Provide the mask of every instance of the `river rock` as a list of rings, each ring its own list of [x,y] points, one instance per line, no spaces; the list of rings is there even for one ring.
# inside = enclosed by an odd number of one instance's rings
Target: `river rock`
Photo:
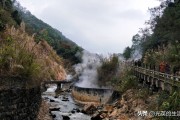
[[[75,110],[72,110],[71,113],[74,114],[75,112]]]
[[[102,120],[104,118],[101,118],[101,114],[99,113],[95,114],[91,117],[91,120]]]
[[[50,99],[48,97],[44,97],[45,101],[46,100]]]
[[[108,117],[108,114],[107,113],[103,113],[99,116],[104,119],[104,118]]]
[[[62,101],[69,101],[68,97],[63,96]]]
[[[76,112],[78,112],[79,114],[80,110],[81,109],[76,108]]]
[[[55,100],[50,99],[50,102],[55,102]]]
[[[76,108],[72,108],[74,109],[70,112],[73,113],[78,112],[79,114],[80,110],[81,109]]]
[[[71,117],[67,116],[62,115],[63,119],[64,120],[70,120],[70,118]]]
[[[128,105],[125,104],[125,106],[124,104],[121,110],[121,113],[126,113],[128,110]]]
[[[108,116],[111,117],[115,117],[117,115],[118,111],[118,109],[114,109],[113,112]]]
[[[52,116],[52,118],[56,118],[56,115],[51,113],[50,112],[50,116]]]
[[[126,101],[125,100],[123,96],[120,102],[121,105],[124,105]]]
[[[69,99],[62,99],[62,101],[69,101]]]
[[[58,96],[54,96],[54,98],[58,98]]]
[[[68,90],[65,90],[65,92],[70,92],[70,89],[66,89]]]
[[[94,114],[97,109],[93,104],[89,104],[91,105],[85,105],[84,110],[83,108],[82,113],[89,114]]]
[[[112,112],[113,110],[113,106],[111,105],[105,105],[102,111],[105,112]]]
[[[60,111],[60,108],[51,108],[48,110],[53,111]]]

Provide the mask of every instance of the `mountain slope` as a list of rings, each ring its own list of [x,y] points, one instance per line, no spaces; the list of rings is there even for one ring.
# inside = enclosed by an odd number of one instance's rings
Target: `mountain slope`
[[[20,15],[22,20],[25,22],[26,26],[26,31],[30,34],[36,33],[35,38],[36,42],[38,42],[42,40],[46,40],[57,52],[57,53],[65,59],[69,61],[73,64],[80,62],[81,60],[80,58],[76,56],[77,51],[78,52],[82,52],[80,51],[84,50],[75,43],[70,40],[63,35],[62,34],[61,32],[54,28],[53,28],[49,25],[45,23],[41,20],[37,18],[19,4],[20,3],[15,2],[15,7],[18,11]]]
[[[42,80],[51,80],[49,79],[57,80],[61,80],[66,78],[66,72],[62,65],[64,65],[63,60],[60,56],[58,56],[51,46],[44,40],[38,41],[40,42],[35,42],[34,35],[29,35],[29,33],[26,33],[25,27],[25,23],[20,21],[22,20],[21,19],[19,13],[16,9],[13,8],[13,2],[10,0],[2,0],[4,1],[0,1],[0,35],[0,77],[12,78],[17,77],[21,80],[27,81],[29,84],[27,85],[36,85],[40,84]]]

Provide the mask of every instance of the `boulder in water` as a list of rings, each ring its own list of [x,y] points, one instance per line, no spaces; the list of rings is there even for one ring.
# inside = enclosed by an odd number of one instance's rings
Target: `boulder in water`
[[[62,101],[69,101],[68,97],[63,96]]]
[[[50,116],[52,116],[52,118],[56,118],[56,115],[51,113],[50,112]]]
[[[75,110],[73,110],[70,112],[74,114],[75,112]]]
[[[101,115],[100,113],[96,113],[98,114],[94,114],[91,118],[91,120],[102,120]]]
[[[64,120],[70,120],[70,118],[71,117],[67,116],[62,115],[63,119]]]
[[[81,109],[76,108],[76,112],[78,112],[79,114],[80,110]]]
[[[50,99],[50,102],[55,102],[55,100]]]
[[[54,98],[58,98],[58,96],[54,96]]]
[[[48,110],[53,111],[60,111],[60,108],[51,108]]]

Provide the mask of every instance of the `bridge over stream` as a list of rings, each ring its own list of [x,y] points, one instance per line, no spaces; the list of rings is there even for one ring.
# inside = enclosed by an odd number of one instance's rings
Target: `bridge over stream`
[[[48,87],[47,85],[54,84],[58,85],[57,86],[57,87],[56,91],[61,90],[62,90],[62,86],[63,87],[69,88],[72,84],[73,82],[72,81],[64,80],[57,80],[53,81],[44,81],[41,83],[41,87],[43,91],[46,91]]]
[[[166,91],[170,91],[168,92],[172,93],[174,89],[175,90],[180,88],[180,76],[176,76],[169,74],[164,73],[157,71],[141,67],[137,66],[133,66],[134,70],[135,77],[136,76],[137,76],[139,80],[139,82],[143,83],[143,85],[147,85],[153,90],[157,90],[161,89]]]

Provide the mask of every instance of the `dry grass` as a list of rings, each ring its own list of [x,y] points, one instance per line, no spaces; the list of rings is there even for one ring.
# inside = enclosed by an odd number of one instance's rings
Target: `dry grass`
[[[5,74],[14,76],[18,76],[20,71],[25,71],[25,68],[29,70],[26,70],[31,73],[25,73],[28,74],[31,78],[29,79],[36,80],[48,80],[52,79],[57,80],[65,79],[66,75],[66,73],[63,67],[63,62],[62,58],[60,58],[49,44],[44,40],[43,40],[38,43],[37,44],[34,40],[34,35],[30,36],[25,32],[25,25],[23,22],[18,30],[17,28],[7,26],[6,30],[3,36],[3,40],[1,42],[0,56],[2,56],[11,53],[8,57],[9,61],[6,61],[6,66],[8,63],[9,69],[5,70],[3,69],[5,68],[0,68],[0,75]],[[10,50],[14,52],[9,52]],[[8,39],[9,40],[11,41],[9,43]],[[7,49],[9,50],[8,52]],[[28,59],[33,59],[31,60]]]

